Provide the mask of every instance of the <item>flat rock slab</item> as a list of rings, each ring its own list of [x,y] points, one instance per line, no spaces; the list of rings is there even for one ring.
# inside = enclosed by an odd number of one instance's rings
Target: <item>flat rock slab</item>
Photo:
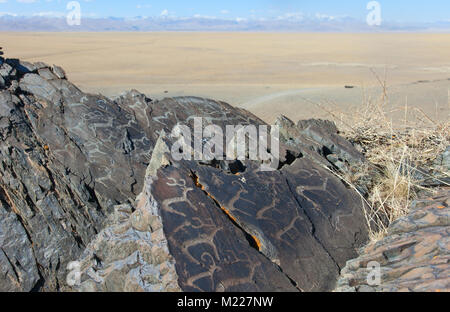
[[[155,185],[152,190],[156,200],[161,203],[161,214],[164,226],[164,231],[169,243],[169,248],[176,261],[180,287],[185,291],[279,291],[293,291],[297,290],[288,278],[280,270],[277,265],[273,263],[254,248],[251,248],[246,234],[233,224],[212,199],[208,198],[202,190],[197,187],[195,182],[190,176],[190,171],[187,164],[183,169],[168,168],[160,172]]]
[[[316,166],[314,162],[307,159],[298,159],[292,164],[271,172],[261,172],[257,162],[246,161],[243,165],[245,171],[234,174],[215,167],[192,162],[177,162],[158,171],[158,178],[152,187],[152,194],[161,205],[161,215],[170,250],[175,259],[181,289],[188,291],[292,291],[322,291],[334,289],[340,269],[350,257],[356,256],[356,246],[362,246],[367,237],[361,203],[357,195],[349,191],[344,184],[329,172]]]
[[[412,205],[410,214],[401,218],[391,225],[388,235],[380,241],[370,244],[361,250],[359,258],[349,261],[342,273],[337,291],[378,291],[401,292],[433,292],[450,291],[450,268],[448,264],[450,260],[450,189],[444,189],[433,197],[417,201]],[[366,268],[370,262],[378,263],[380,267],[381,278],[378,285],[369,275],[371,271]]]

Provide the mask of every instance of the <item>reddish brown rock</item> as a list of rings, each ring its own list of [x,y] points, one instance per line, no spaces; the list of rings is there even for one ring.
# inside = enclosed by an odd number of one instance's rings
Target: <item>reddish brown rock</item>
[[[355,246],[362,246],[367,236],[363,214],[357,195],[347,189],[343,183],[328,171],[322,169],[309,159],[300,158],[276,171],[261,172],[258,162],[248,161],[241,163],[242,171],[233,173],[214,166],[188,161],[176,162],[167,154],[168,164],[158,170],[150,191],[160,205],[160,211],[170,251],[175,258],[180,287],[188,291],[288,291],[295,290],[308,291],[333,290],[340,269],[351,256],[356,254]]]
[[[406,216],[401,218],[391,225],[388,235],[379,242],[372,243],[360,250],[360,257],[348,262],[346,267],[342,272],[337,291],[397,291],[404,292],[408,291],[427,292],[450,291],[450,209],[449,205],[450,197],[450,189],[444,189],[431,198],[416,201],[411,208],[411,212]],[[366,267],[372,260],[380,264],[381,279],[379,284],[372,284],[368,278],[371,270]]]

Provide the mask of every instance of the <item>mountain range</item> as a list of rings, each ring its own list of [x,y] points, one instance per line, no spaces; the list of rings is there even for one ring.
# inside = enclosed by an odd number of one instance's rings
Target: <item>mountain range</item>
[[[84,31],[88,32],[119,31],[240,31],[307,32],[425,32],[450,32],[450,21],[444,21],[424,23],[383,22],[380,26],[368,26],[364,21],[349,17],[336,17],[324,15],[305,16],[292,14],[269,19],[224,19],[213,17],[196,16],[192,17],[144,17],[140,16],[131,18],[108,17],[102,18],[82,18],[80,26],[69,26],[63,14],[43,14],[32,16],[22,16],[4,13],[0,15],[0,31],[47,31],[51,32],[66,31]]]

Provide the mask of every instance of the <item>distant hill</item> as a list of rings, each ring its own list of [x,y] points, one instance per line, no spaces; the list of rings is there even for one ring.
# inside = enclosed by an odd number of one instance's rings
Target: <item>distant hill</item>
[[[407,23],[396,23],[386,22],[378,27],[370,27],[363,21],[348,17],[314,16],[307,17],[303,16],[289,16],[270,19],[224,19],[209,17],[145,17],[123,18],[112,17],[104,18],[83,18],[80,26],[69,26],[64,17],[35,16],[20,16],[5,14],[0,16],[0,31],[47,31],[51,32],[68,31],[164,31],[255,31],[328,32],[395,32],[399,31],[446,32],[450,31],[450,21],[417,24]]]

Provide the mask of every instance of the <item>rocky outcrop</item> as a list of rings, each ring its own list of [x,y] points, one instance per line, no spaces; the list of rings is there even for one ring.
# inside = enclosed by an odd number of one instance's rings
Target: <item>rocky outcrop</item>
[[[326,166],[330,166],[330,163],[337,169],[348,173],[348,167],[357,165],[364,162],[364,156],[358,151],[347,141],[343,137],[339,136],[339,132],[334,123],[324,120],[302,120],[295,124],[285,116],[281,116],[276,120],[275,124],[280,127],[280,133],[283,140],[290,150],[296,150],[319,165]]]
[[[174,260],[169,252],[159,216],[152,214],[152,208],[153,203],[148,199],[152,196],[144,192],[137,205],[137,210],[133,212],[132,206],[128,205],[115,206],[115,211],[109,218],[111,224],[95,237],[83,253],[79,261],[80,278],[79,283],[74,285],[76,290],[86,292],[122,291],[131,292],[167,292],[180,291],[178,280],[174,265]]]
[[[81,266],[81,281],[74,289],[90,291],[268,291],[333,290],[340,269],[347,260],[356,256],[356,250],[367,238],[361,203],[357,195],[324,167],[341,170],[342,164],[363,161],[363,157],[338,135],[334,125],[321,121],[307,121],[295,125],[283,117],[280,165],[276,171],[259,172],[260,161],[241,160],[175,161],[168,151],[174,140],[169,134],[176,125],[183,124],[193,128],[193,117],[203,117],[205,127],[213,124],[223,129],[228,125],[266,125],[263,121],[245,111],[221,102],[192,97],[170,98],[155,102],[135,90],[114,99],[85,93],[69,82],[60,67],[0,58],[0,143],[0,290],[33,291],[70,290],[67,284],[68,264],[77,259]]]
[[[169,154],[171,139],[162,132],[154,150],[147,172],[147,179],[141,199],[146,198],[153,203],[153,213],[161,217],[170,252],[174,259],[180,288],[186,291],[298,291],[329,290],[333,288],[341,267],[355,251],[355,246],[362,244],[366,238],[363,216],[358,196],[347,189],[344,184],[327,171],[315,165],[312,160],[300,156],[290,164],[283,164],[280,170],[272,172],[261,172],[257,162],[251,161],[240,162],[241,171],[233,172],[222,169],[229,168],[230,164],[175,161]]]
[[[447,146],[446,150],[442,154],[437,157],[432,166],[433,170],[429,174],[425,176],[423,184],[426,186],[435,186],[444,187],[450,185],[450,174],[449,176],[450,168],[450,146]]]
[[[168,151],[162,141],[158,140],[155,146],[145,180],[142,192],[136,199],[136,210],[129,204],[118,206],[110,217],[106,227],[87,247],[78,262],[80,275],[78,284],[73,288],[79,291],[114,291],[143,292],[180,291],[178,280],[174,265],[174,259],[170,254],[164,233],[161,219],[159,215],[158,204],[153,197],[150,191],[155,171],[165,164],[162,153]]]
[[[369,244],[360,251],[361,256],[348,262],[339,281],[337,291],[347,291],[372,292],[377,291],[400,292],[431,292],[448,291],[450,287],[450,269],[448,264],[450,260],[450,209],[449,205],[450,195],[450,189],[444,189],[431,198],[416,201],[412,206],[410,214],[401,218],[391,225],[387,236],[379,242]],[[377,274],[375,270],[379,270],[379,281],[374,274]],[[371,263],[377,265],[371,267]]]

